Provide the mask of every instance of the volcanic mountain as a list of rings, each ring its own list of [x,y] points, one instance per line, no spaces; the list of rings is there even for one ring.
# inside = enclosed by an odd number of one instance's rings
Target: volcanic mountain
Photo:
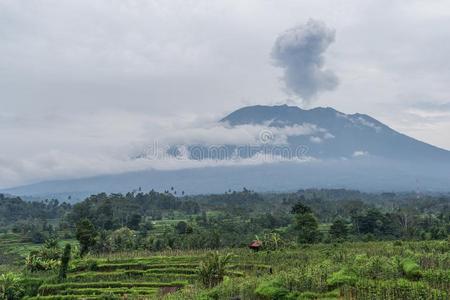
[[[230,189],[241,189],[245,187],[258,191],[277,191],[294,190],[302,188],[342,188],[359,189],[367,191],[410,191],[418,188],[431,191],[448,191],[450,183],[450,152],[417,140],[394,130],[388,126],[365,114],[344,114],[332,108],[317,108],[306,110],[293,106],[257,106],[242,107],[217,122],[228,129],[243,128],[261,128],[260,141],[243,154],[239,151],[245,146],[228,142],[221,145],[227,151],[211,152],[209,145],[186,145],[189,160],[197,161],[202,160],[222,162],[217,164],[206,164],[202,167],[167,170],[148,170],[75,179],[49,181],[4,190],[9,194],[63,198],[70,194],[73,199],[79,199],[89,194],[101,192],[126,192],[140,188],[144,190],[153,189],[163,191],[173,187],[191,194],[224,192]],[[275,154],[282,160],[266,162],[254,158],[250,164],[246,160],[259,156],[262,152]],[[168,151],[169,155],[176,156],[181,152],[179,145],[174,145]],[[224,164],[223,162],[243,158],[246,163]]]

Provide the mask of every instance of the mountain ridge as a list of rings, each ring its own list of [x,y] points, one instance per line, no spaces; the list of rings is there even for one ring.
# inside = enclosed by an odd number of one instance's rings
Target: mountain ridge
[[[268,123],[272,127],[280,127],[292,125],[313,124],[326,130],[335,137],[326,141],[321,145],[312,145],[303,137],[292,138],[290,142],[295,146],[308,144],[316,157],[326,158],[348,157],[358,151],[378,156],[406,160],[404,159],[444,160],[450,163],[450,151],[426,143],[408,136],[393,129],[387,125],[366,114],[346,114],[329,107],[319,107],[307,110],[294,106],[283,105],[273,106],[256,105],[239,108],[219,121],[233,126]]]

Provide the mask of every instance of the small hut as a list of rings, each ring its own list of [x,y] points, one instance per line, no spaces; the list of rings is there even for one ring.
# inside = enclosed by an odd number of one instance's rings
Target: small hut
[[[254,240],[247,246],[251,249],[256,252],[257,252],[261,249],[262,245],[262,241],[258,240]]]

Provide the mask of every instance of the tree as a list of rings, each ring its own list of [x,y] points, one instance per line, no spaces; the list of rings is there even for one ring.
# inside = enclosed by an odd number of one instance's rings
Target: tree
[[[191,226],[187,223],[184,221],[179,221],[175,227],[176,232],[179,234],[189,234],[193,232],[193,230]]]
[[[106,230],[110,230],[113,229],[114,225],[113,219],[114,219],[113,205],[110,199],[106,199],[98,208],[96,214],[96,224],[97,224],[102,228]]]
[[[347,225],[344,220],[338,219],[331,225],[330,230],[329,232],[332,238],[336,240],[339,239],[345,239],[347,238],[348,230]]]
[[[111,234],[111,247],[113,251],[121,251],[132,250],[134,249],[135,241],[135,232],[131,230],[127,227],[123,227],[119,229],[118,229]]]
[[[312,212],[311,208],[305,205],[301,202],[299,200],[299,202],[295,204],[292,208],[291,213],[294,214],[301,214],[312,213]]]
[[[316,219],[312,213],[306,213],[302,214],[296,214],[296,227],[298,235],[298,241],[301,243],[313,243],[319,240],[321,235],[318,229],[318,223]]]
[[[64,249],[63,254],[61,258],[61,263],[59,272],[59,276],[58,276],[60,281],[64,280],[67,276],[67,272],[69,263],[71,256],[71,246],[68,242],[68,244],[66,244]]]
[[[96,231],[92,222],[87,219],[83,219],[82,221],[77,224],[76,233],[76,239],[79,241],[80,245],[80,256],[84,256],[95,244],[96,243],[97,231]]]
[[[139,229],[139,225],[141,221],[142,218],[141,215],[137,214],[133,214],[127,224],[127,227],[132,230],[137,230]]]
[[[298,201],[292,208],[290,213],[295,214],[295,229],[297,230],[298,238],[299,243],[313,243],[319,240],[321,235],[318,229],[318,223],[312,212],[311,208],[305,205],[300,201]],[[301,198],[304,200],[304,197]]]

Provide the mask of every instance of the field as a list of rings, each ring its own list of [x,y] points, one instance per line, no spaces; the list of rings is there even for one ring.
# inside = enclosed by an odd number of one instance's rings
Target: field
[[[427,241],[425,242],[381,242],[326,244],[319,244],[275,251],[267,251],[253,252],[248,249],[221,250],[220,254],[232,253],[231,261],[227,264],[225,280],[214,288],[206,288],[199,282],[198,269],[199,264],[210,251],[168,251],[157,253],[139,252],[123,253],[95,256],[90,255],[82,259],[72,260],[67,280],[59,284],[56,279],[56,274],[48,271],[28,276],[29,284],[34,285],[35,295],[26,297],[32,299],[168,299],[393,299],[448,299],[450,292],[450,260],[449,243],[445,241]]]

